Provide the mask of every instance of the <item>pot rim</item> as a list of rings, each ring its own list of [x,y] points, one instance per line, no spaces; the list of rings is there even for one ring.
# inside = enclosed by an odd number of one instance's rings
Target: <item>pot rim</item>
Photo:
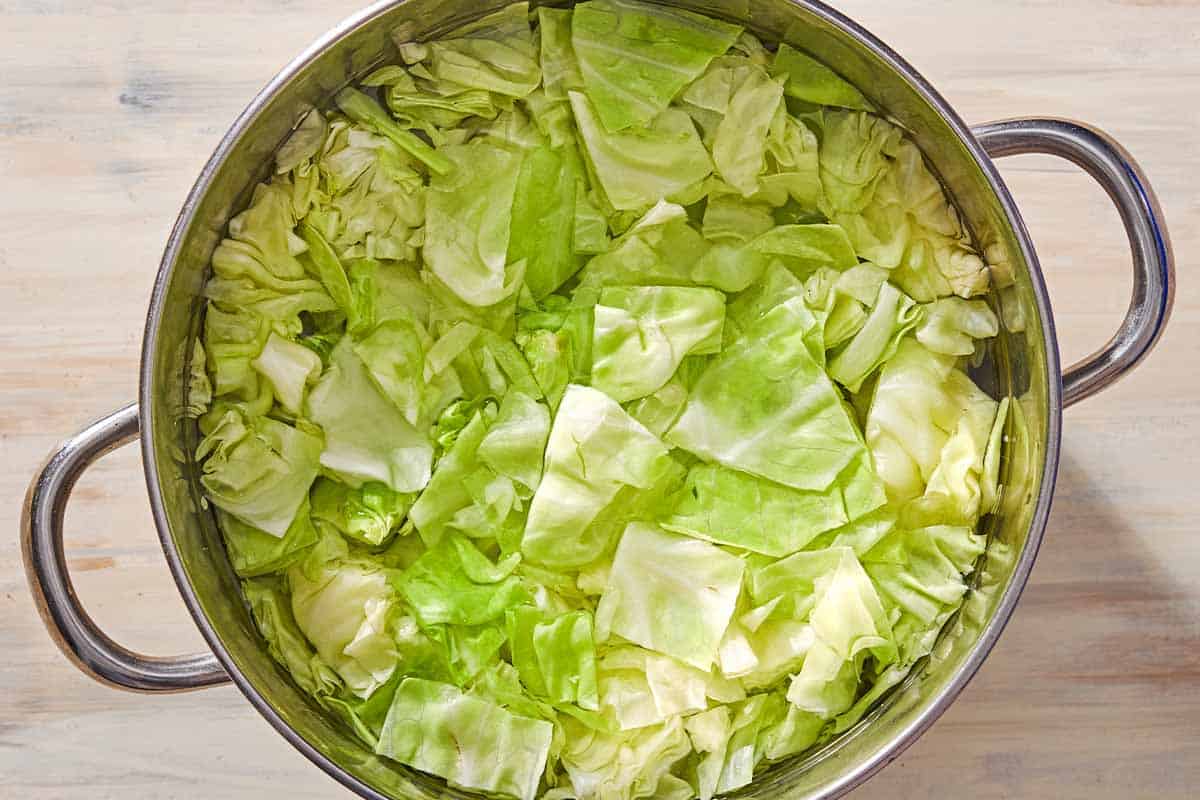
[[[993,162],[959,115],[918,71],[882,41],[853,20],[817,0],[787,0],[808,13],[852,36],[861,46],[871,49],[944,118],[981,170],[1004,211],[1029,270],[1045,351],[1047,397],[1045,450],[1040,486],[1026,541],[1011,578],[994,611],[962,665],[924,709],[882,749],[812,796],[824,800],[840,797],[859,786],[897,758],[944,714],[983,664],[1010,619],[1031,572],[1045,532],[1056,481],[1061,442],[1062,376],[1056,332],[1044,276],[1027,228],[1010,193]],[[144,333],[139,379],[141,451],[151,510],[165,556],[181,596],[204,639],[239,690],[272,727],[307,758],[344,787],[369,800],[394,800],[358,779],[302,737],[277,712],[235,664],[201,606],[172,537],[159,484],[155,442],[153,366],[158,356],[158,333],[165,311],[166,291],[188,231],[216,173],[272,99],[325,50],[408,0],[380,0],[343,20],[293,59],[257,93],[220,141],[187,196],[168,239],[153,288]]]

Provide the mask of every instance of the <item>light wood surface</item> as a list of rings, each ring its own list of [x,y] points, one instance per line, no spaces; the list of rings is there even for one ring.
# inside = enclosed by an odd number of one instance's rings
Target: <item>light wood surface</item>
[[[1082,118],[1110,130],[1139,158],[1159,192],[1173,232],[1181,278],[1174,318],[1162,346],[1133,377],[1066,414],[1062,466],[1054,512],[1036,570],[1013,621],[976,680],[932,730],[856,798],[1186,798],[1200,792],[1200,402],[1200,295],[1194,275],[1200,247],[1200,8],[1196,0],[843,0],[841,7],[913,61],[972,123],[1015,115],[1048,114]],[[0,500],[0,749],[0,796],[33,800],[125,798],[333,798],[347,795],[282,741],[231,687],[168,697],[133,696],[107,689],[77,674],[52,645],[31,606],[16,547],[19,506],[29,476],[57,439],[134,398],[145,305],[162,245],[190,183],[225,129],[256,90],[290,57],[357,6],[356,0],[155,1],[0,0]],[[151,527],[137,453],[131,447],[108,458],[83,479],[69,514],[68,548],[80,593],[96,617],[119,641],[146,652],[165,654],[201,648],[201,642],[175,591]],[[1065,359],[1074,359],[1106,341],[1124,312],[1130,283],[1127,250],[1114,213],[1101,191],[1065,163],[1021,157],[1003,165],[1039,247],[1049,277]]]

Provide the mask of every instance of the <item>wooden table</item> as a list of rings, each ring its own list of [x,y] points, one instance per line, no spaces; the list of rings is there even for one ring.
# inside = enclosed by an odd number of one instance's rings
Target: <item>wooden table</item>
[[[1067,413],[1055,511],[1033,579],[1003,639],[974,682],[935,728],[856,798],[1194,798],[1200,790],[1200,406],[1200,290],[1193,278],[1200,248],[1200,7],[1195,0],[976,0],[972,2],[844,0],[842,7],[910,59],[972,123],[1027,113],[1083,118],[1111,131],[1138,156],[1157,188],[1172,226],[1181,279],[1173,323],[1160,348],[1135,376]],[[240,2],[1,0],[0,9],[0,496],[5,502],[0,547],[0,795],[31,800],[100,800],[104,798],[332,798],[346,795],[282,741],[232,688],[157,698],[115,692],[84,679],[54,649],[29,601],[17,548],[18,510],[27,480],[54,442],[88,420],[134,399],[144,309],[163,243],[190,183],[225,129],[248,99],[286,60],[359,4],[354,0],[244,0]],[[137,452],[128,447],[85,476],[69,513],[68,549],[79,591],[98,620],[122,643],[164,655],[203,646],[167,573],[149,518]],[[1050,281],[1066,360],[1099,346],[1118,325],[1130,284],[1127,250],[1114,212],[1097,187],[1064,163],[1021,157],[1003,166],[1034,234]]]

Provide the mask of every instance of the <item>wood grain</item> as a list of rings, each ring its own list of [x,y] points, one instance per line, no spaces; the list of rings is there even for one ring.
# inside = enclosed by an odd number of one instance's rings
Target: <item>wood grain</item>
[[[1082,118],[1108,129],[1138,156],[1159,191],[1174,237],[1182,278],[1172,325],[1156,354],[1123,384],[1067,413],[1062,469],[1052,522],[1033,579],[1006,634],[974,682],[936,727],[856,798],[1193,798],[1200,775],[1200,532],[1196,467],[1200,444],[1200,295],[1191,266],[1200,255],[1200,58],[1200,4],[1192,0],[977,0],[972,3],[844,0],[840,7],[907,56],[972,123],[1015,115],[1050,114]],[[245,0],[241,2],[0,0],[0,497],[5,501],[0,569],[0,796],[34,799],[336,797],[346,796],[268,728],[232,688],[155,699],[110,691],[79,676],[51,645],[29,601],[16,546],[19,505],[29,476],[57,439],[133,398],[144,311],[159,252],[189,185],[220,136],[255,90],[295,53],[357,6],[355,0]],[[84,478],[69,514],[69,549],[79,590],[98,620],[122,642],[150,653],[175,653],[202,646],[166,572],[149,519],[136,451],[113,454]],[[1122,316],[1130,284],[1127,250],[1115,214],[1101,192],[1072,167],[1045,159],[1020,157],[1003,166],[1037,242],[1049,277],[1065,358],[1075,358],[1104,343]]]

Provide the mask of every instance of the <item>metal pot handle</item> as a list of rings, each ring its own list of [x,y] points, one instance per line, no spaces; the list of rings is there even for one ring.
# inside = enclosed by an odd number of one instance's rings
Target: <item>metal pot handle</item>
[[[1105,346],[1063,373],[1063,403],[1068,407],[1108,387],[1138,365],[1158,342],[1171,312],[1175,285],[1173,256],[1162,213],[1156,197],[1138,164],[1121,145],[1102,131],[1082,123],[1052,118],[1031,118],[996,122],[972,128],[976,138],[992,158],[1029,153],[1049,154],[1069,160],[1089,173],[1106,191],[1117,208],[1127,233],[1133,255],[1134,283],[1130,306],[1121,327]]]
[[[26,496],[22,514],[21,547],[28,579],[38,610],[52,638],[69,660],[88,676],[113,687],[138,692],[177,692],[203,688],[230,681],[214,655],[208,652],[169,658],[148,657],[133,652],[112,641],[87,614],[76,595],[67,568],[63,544],[63,519],[68,499],[80,475],[99,458],[139,437],[138,404],[132,404],[86,427],[59,447],[33,479]]]

